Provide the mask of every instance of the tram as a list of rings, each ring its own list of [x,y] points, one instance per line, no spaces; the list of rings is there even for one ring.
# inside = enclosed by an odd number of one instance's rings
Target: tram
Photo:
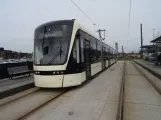
[[[74,19],[70,20],[62,20],[49,22],[41,25],[35,29],[34,40],[34,80],[35,86],[45,88],[58,88],[75,86],[80,85],[85,81],[89,79],[93,76],[102,71],[113,64],[117,61],[117,54],[115,49],[106,44],[102,42],[94,35],[93,35],[88,31]]]

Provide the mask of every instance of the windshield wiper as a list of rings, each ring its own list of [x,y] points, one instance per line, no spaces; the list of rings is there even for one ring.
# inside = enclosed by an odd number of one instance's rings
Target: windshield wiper
[[[61,60],[62,48],[62,44],[60,40],[60,60]]]
[[[61,55],[63,51],[62,51],[60,46],[60,51],[57,52],[56,56],[54,56],[48,64],[49,66],[58,56],[59,55],[60,55],[60,59],[61,59]]]
[[[60,53],[60,51],[58,51],[55,57],[54,55],[53,57],[49,63],[47,64],[49,65],[55,60]]]
[[[46,25],[44,29],[44,34],[43,38],[42,47],[43,49],[45,39],[46,27]]]

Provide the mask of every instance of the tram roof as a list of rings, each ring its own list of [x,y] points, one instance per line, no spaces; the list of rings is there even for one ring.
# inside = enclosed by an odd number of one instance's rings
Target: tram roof
[[[70,24],[74,23],[75,20],[73,19],[71,20],[59,20],[47,22],[40,25],[36,28],[36,30],[42,27],[47,26],[53,24],[62,24],[67,23],[65,24]]]
[[[87,27],[85,27],[76,20],[76,22],[75,20],[76,24],[78,24],[80,29],[92,36],[101,41],[99,37],[97,36],[99,35],[94,34],[94,33],[87,29],[85,28]],[[106,44],[108,43],[105,43],[102,39],[102,42],[111,48],[112,48],[115,49],[109,45]]]
[[[79,23],[76,19],[73,19],[69,20],[60,20],[52,21],[39,25],[35,30],[39,29],[39,28],[53,24],[65,24],[63,23],[68,24],[72,24],[73,22],[73,25],[75,21],[76,23],[80,29],[84,31],[85,32],[86,32],[90,35],[96,38],[101,41],[98,36],[99,35],[97,35],[90,31],[86,29],[83,25],[79,24]],[[110,47],[113,48],[109,45],[107,45],[103,40],[103,44],[104,43],[108,46]]]
[[[161,36],[160,36],[155,39],[150,42],[157,43],[161,43]]]

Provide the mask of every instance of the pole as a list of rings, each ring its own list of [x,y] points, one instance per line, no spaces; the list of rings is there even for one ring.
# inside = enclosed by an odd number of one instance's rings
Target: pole
[[[153,45],[153,53],[155,53],[155,47],[154,42],[152,43]],[[153,39],[154,41],[155,35],[155,29],[153,29]]]
[[[95,25],[96,27],[96,24],[92,24],[94,25],[94,32],[96,32]]]
[[[142,24],[140,24],[140,28],[141,36],[141,59],[143,59],[143,53],[142,48],[143,44],[142,31]]]
[[[123,55],[124,51],[123,48],[123,44],[122,46],[122,57]]]
[[[115,46],[116,52],[116,56],[118,56],[118,43],[116,41]]]
[[[155,29],[153,29],[153,41],[155,37]]]
[[[99,29],[97,32],[99,33],[99,35],[101,42],[101,58],[102,68],[103,70],[103,41],[101,40],[105,40],[105,31],[107,30],[103,29],[104,30]],[[102,39],[101,32],[104,32],[104,39],[103,37]]]
[[[158,59],[157,50],[158,52],[157,47],[158,47],[156,42],[156,44],[155,48],[156,46],[155,51],[156,63],[157,66],[158,64]]]

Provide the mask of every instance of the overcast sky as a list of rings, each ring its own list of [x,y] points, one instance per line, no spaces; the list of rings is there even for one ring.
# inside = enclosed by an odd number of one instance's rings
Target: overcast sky
[[[129,0],[72,0],[80,7],[92,20],[96,22],[98,26],[102,29],[106,29],[108,37],[107,37],[105,42],[110,45],[114,47],[114,41],[117,41],[119,45],[119,50],[123,44],[126,52],[134,50],[138,50],[140,45],[140,23],[144,24],[143,25],[143,34],[144,44],[150,44],[149,42],[153,37],[153,29],[155,29],[155,34],[161,34],[161,0],[132,0],[131,18],[130,27],[130,35],[128,35],[128,26],[129,4]],[[63,19],[76,19],[89,30],[94,31],[94,27],[90,21],[72,4],[70,0],[1,0],[0,3],[0,47],[7,49],[26,52],[33,52],[33,39],[34,29],[39,25],[46,22]]]

